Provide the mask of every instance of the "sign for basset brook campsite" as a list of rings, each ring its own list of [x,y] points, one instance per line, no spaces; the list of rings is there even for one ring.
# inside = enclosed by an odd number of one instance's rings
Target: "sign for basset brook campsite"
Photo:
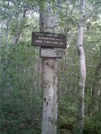
[[[48,47],[52,48],[50,47],[55,48],[66,48],[66,35],[62,35],[56,34],[46,33],[32,32],[32,46],[37,46],[46,47],[50,48]]]

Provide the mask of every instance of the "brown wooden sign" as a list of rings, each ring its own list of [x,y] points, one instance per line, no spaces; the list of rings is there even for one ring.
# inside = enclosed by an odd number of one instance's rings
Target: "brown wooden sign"
[[[45,47],[60,48],[66,48],[66,36],[65,35],[61,35],[48,33],[44,33],[32,32],[32,46],[38,46]]]

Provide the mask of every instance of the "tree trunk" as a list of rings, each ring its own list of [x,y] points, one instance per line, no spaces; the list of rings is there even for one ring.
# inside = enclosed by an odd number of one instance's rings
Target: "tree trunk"
[[[78,101],[78,110],[77,125],[77,134],[83,134],[83,130],[84,114],[84,91],[85,87],[86,71],[85,56],[83,46],[83,29],[82,22],[81,22],[83,18],[85,7],[85,0],[80,0],[81,6],[81,10],[83,14],[83,15],[80,16],[78,31],[78,34],[77,47],[79,59],[79,74],[80,78],[79,82],[78,99],[79,103]]]
[[[98,98],[101,94],[101,60],[100,62],[101,56],[101,46],[100,48],[100,53],[97,65],[95,72],[95,78],[94,76],[95,79],[93,85],[92,94],[91,98],[92,96],[92,103],[93,107],[97,110],[99,109],[99,99]]]
[[[56,58],[58,58],[58,53],[53,49],[45,48],[41,48],[42,65],[43,85],[43,105],[42,122],[42,129],[41,134],[56,134],[57,128],[57,121],[58,103],[58,97],[57,76],[57,63]],[[43,32],[47,32],[52,33],[54,32],[54,28],[57,20],[56,21],[52,18],[54,18],[52,9],[52,5],[47,2],[45,4],[45,10],[43,14],[41,11],[40,16],[40,31]],[[55,57],[51,57],[54,55],[55,55]]]
[[[42,67],[43,75],[43,110],[42,125],[42,133],[40,134],[56,134],[57,124],[57,115],[58,109],[57,111],[58,103],[58,94],[57,79],[57,64],[56,59],[44,58],[42,60],[42,65],[43,69]]]
[[[2,39],[2,34],[3,22],[0,22],[0,36]]]
[[[56,58],[60,58],[61,57],[61,53],[58,53],[56,50],[47,48],[45,49],[46,48],[41,48],[42,65],[42,71],[43,87],[43,105],[42,122],[42,129],[41,134],[56,134],[57,128],[57,121],[58,105],[58,88],[57,83],[58,85],[57,76],[57,63]]]
[[[6,33],[5,44],[7,44],[8,33],[9,23],[9,19],[7,19],[7,24]]]
[[[6,25],[7,29],[6,27],[6,33],[5,44],[7,44],[8,33],[9,23],[10,20],[8,16],[7,17],[7,27]],[[9,0],[8,2],[8,5],[7,5],[9,9]],[[8,9],[7,10],[8,12]]]
[[[15,28],[16,30],[14,31],[16,31],[12,38],[11,39],[11,44],[15,44],[19,41],[21,33],[22,33],[22,26],[24,22],[24,20],[26,16],[26,12],[27,10],[25,8],[22,19],[21,28],[20,29],[16,29],[18,28],[18,21],[19,20],[17,20],[16,24]],[[17,15],[17,18],[18,19],[18,17],[20,15]]]

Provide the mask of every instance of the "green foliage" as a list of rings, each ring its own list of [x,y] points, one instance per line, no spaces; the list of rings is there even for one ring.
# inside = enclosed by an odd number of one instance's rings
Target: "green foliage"
[[[6,52],[6,53],[2,68],[2,73],[1,71],[0,77],[2,77],[2,82],[0,86],[1,92],[0,90],[1,96],[1,103],[0,120],[1,120],[0,124],[1,128],[1,132],[2,134],[5,133],[11,134],[15,133],[17,134],[24,133],[28,134],[33,133],[36,131],[36,134],[40,131],[40,125],[39,120],[41,112],[42,102],[42,100],[40,100],[41,95],[41,91],[37,85],[37,89],[33,84],[33,80],[37,80],[41,82],[40,74],[37,73],[37,79],[34,75],[36,75],[32,73],[35,67],[35,64],[33,63],[37,62],[37,59],[35,57],[36,54],[35,49],[32,49],[30,44],[23,42],[19,42],[18,44],[14,45],[12,45],[8,44],[9,48],[8,46],[7,50],[10,50]],[[36,130],[35,131],[34,129],[34,124],[36,127],[36,123],[37,125]],[[9,61],[6,63],[7,59]],[[36,94],[35,92],[36,89]],[[27,82],[27,86],[26,84]],[[32,94],[33,92],[33,96]],[[37,100],[36,98],[37,96]]]
[[[37,10],[39,9],[44,12],[44,6],[45,0],[37,0],[33,1],[29,0],[15,0],[11,1],[5,0],[0,1],[0,11],[1,15],[0,18],[0,22],[3,22],[3,27],[0,27],[0,30],[2,30],[2,36],[0,32],[0,134],[41,134],[42,103],[42,86],[41,65],[41,61],[39,55],[39,48],[31,46],[31,35],[32,31],[39,31],[39,22]],[[78,57],[76,48],[77,34],[77,30],[78,22],[80,14],[80,8],[78,0],[71,0],[67,5],[67,1],[62,1],[62,6],[58,8],[56,6],[57,4],[52,0],[50,2],[54,3],[52,7],[54,11],[58,10],[59,15],[58,22],[56,29],[57,33],[64,33],[65,28],[67,28],[67,43],[68,49],[65,50],[65,53],[63,50],[63,57],[58,62],[58,77],[59,97],[58,120],[58,127],[57,134],[73,134],[75,130],[76,123],[77,117],[78,101],[78,97],[79,67]],[[96,96],[97,92],[101,85],[100,81],[101,75],[100,77],[101,70],[96,67],[100,65],[101,53],[100,55],[101,37],[101,25],[100,4],[93,0],[94,1],[87,1],[86,8],[86,13],[83,24],[85,24],[84,29],[84,48],[86,57],[87,73],[85,91],[85,110],[84,127],[83,134],[101,134],[101,101],[100,96]],[[11,38],[18,30],[22,30],[19,40],[17,44],[11,44]],[[23,24],[22,23],[22,18],[24,9],[28,9],[27,14]],[[7,32],[7,20],[9,20],[9,26]],[[5,39],[8,32],[7,40],[7,44],[5,44]],[[17,14],[20,16],[17,18]],[[94,14],[91,13],[94,12]]]
[[[92,133],[92,134],[100,134],[101,133],[101,120],[100,120],[101,114],[100,113],[101,113],[100,109],[99,111],[97,111],[94,113],[95,115],[89,115],[89,116],[85,117],[84,134],[88,133],[87,134],[91,134]],[[92,113],[91,114],[92,114]],[[96,115],[96,116],[95,116]]]

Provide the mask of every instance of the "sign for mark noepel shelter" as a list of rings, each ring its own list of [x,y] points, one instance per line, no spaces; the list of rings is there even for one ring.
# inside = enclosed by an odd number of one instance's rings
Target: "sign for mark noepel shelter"
[[[60,48],[66,48],[66,35],[62,35],[47,33],[33,32],[32,33],[32,46],[38,46],[45,47]]]

